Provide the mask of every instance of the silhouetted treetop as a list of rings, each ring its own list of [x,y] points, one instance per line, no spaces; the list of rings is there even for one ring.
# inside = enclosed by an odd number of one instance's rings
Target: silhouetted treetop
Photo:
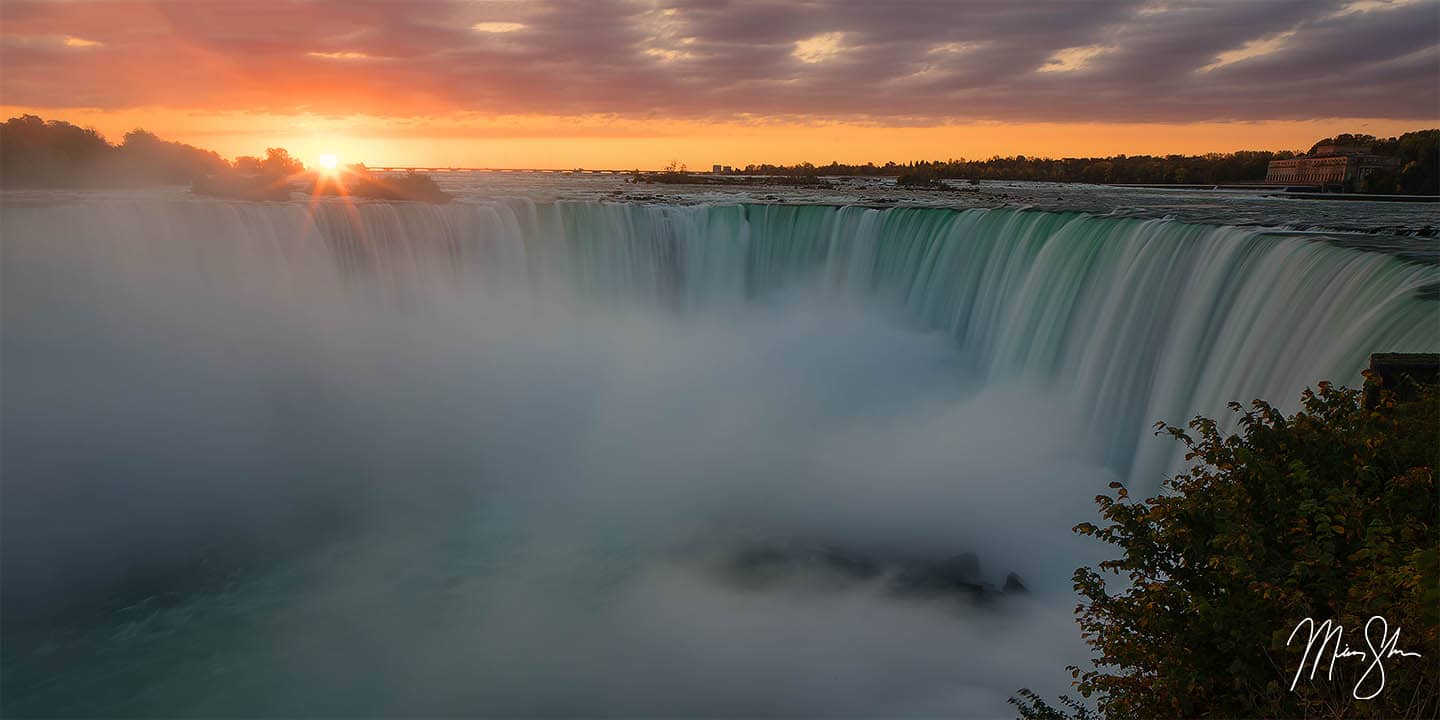
[[[46,121],[35,115],[25,115],[11,119],[0,125],[0,183],[13,187],[67,187],[89,184],[80,181],[85,178],[96,178],[104,158],[114,149],[97,132],[62,121]]]
[[[1209,185],[1263,181],[1270,161],[1297,157],[1298,152],[1245,150],[1228,153],[1210,153],[1202,155],[1118,155],[1110,157],[1049,158],[1020,155],[979,160],[956,159],[856,165],[836,163],[817,167],[807,162],[794,165],[750,164],[743,171],[748,174],[788,176],[885,176],[909,179],[906,184],[932,185],[943,179],[1140,184],[1188,184]],[[1371,153],[1400,159],[1400,166],[1394,173],[1376,173],[1360,189],[1367,192],[1415,194],[1440,194],[1440,129],[1410,132],[1397,137],[1381,139],[1365,134],[1342,134],[1313,143],[1311,152],[1325,145],[1368,148]]]
[[[269,178],[282,178],[292,176],[304,172],[305,168],[302,163],[291,156],[285,148],[271,148],[266,149],[266,155],[263,159],[252,156],[245,156],[237,157],[234,164],[234,169],[242,174],[259,176]]]
[[[163,140],[149,131],[136,129],[126,133],[120,145],[112,145],[95,130],[56,120],[47,121],[35,115],[24,115],[0,123],[0,186],[12,188],[86,188],[185,185],[202,176],[230,171],[232,166],[216,153],[186,144]],[[271,148],[264,161],[257,161],[264,172],[282,172],[287,175],[304,170],[284,149]]]

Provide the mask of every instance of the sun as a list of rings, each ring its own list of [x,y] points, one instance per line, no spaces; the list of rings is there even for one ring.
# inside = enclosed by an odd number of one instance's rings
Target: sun
[[[334,171],[338,166],[338,159],[336,155],[332,153],[320,154],[318,158],[319,165],[327,171]]]

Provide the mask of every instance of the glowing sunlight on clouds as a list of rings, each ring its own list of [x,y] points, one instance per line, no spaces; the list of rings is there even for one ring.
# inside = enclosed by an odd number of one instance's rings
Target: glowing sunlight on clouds
[[[489,22],[481,22],[473,24],[472,29],[478,32],[485,33],[508,33],[521,30],[526,27],[523,23],[513,22],[504,22],[493,21]]]
[[[1272,54],[1286,47],[1288,41],[1296,35],[1296,31],[1292,30],[1250,41],[1240,47],[1219,54],[1212,63],[1201,68],[1200,72],[1208,72],[1249,59]]]
[[[326,59],[339,60],[356,60],[369,58],[370,56],[364,53],[348,51],[336,52],[312,52],[307,53],[308,56]]]
[[[1106,53],[1112,48],[1102,45],[1089,45],[1091,46],[1070,47],[1054,53],[1042,66],[1037,69],[1038,72],[1069,72],[1079,70],[1089,66],[1094,59]]]
[[[841,44],[844,38],[845,34],[841,32],[831,32],[818,35],[796,42],[792,55],[804,63],[811,64],[821,63],[838,55],[842,49]]]

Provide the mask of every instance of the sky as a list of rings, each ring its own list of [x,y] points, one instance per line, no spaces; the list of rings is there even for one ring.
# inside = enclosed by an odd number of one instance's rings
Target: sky
[[[845,0],[193,0],[5,0],[0,6],[0,108],[9,116],[27,112],[93,127],[115,140],[136,126],[233,157],[280,145],[312,165],[322,152],[373,165],[622,169],[760,163],[901,161],[1018,154],[1046,156],[1220,152],[1241,149],[1305,149],[1318,138],[1349,131],[1385,136],[1440,124],[1440,0],[971,0],[858,1]]]

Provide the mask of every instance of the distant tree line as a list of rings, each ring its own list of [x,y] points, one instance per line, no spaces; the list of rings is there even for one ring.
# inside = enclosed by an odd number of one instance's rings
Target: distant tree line
[[[745,167],[743,173],[788,176],[887,176],[901,178],[906,184],[927,185],[943,179],[1142,184],[1219,184],[1264,181],[1270,160],[1296,158],[1300,153],[1289,151],[1239,151],[1198,155],[1145,155],[1054,159],[1023,156],[993,157],[983,160],[921,160],[916,162],[854,165],[834,163],[818,166],[807,162],[796,165],[751,164]],[[1401,163],[1395,171],[1372,174],[1360,190],[1370,192],[1440,195],[1440,129],[1415,131],[1396,137],[1381,139],[1368,135],[1344,134],[1317,142],[1311,149],[1328,144],[1365,146],[1378,155],[1397,158]]]
[[[1239,151],[1232,153],[1213,153],[1201,156],[1131,156],[1123,155],[1099,158],[1040,158],[1021,155],[1006,157],[996,156],[983,160],[923,160],[906,163],[847,165],[837,163],[821,166],[805,163],[792,166],[750,165],[745,168],[746,173],[762,174],[822,176],[883,176],[904,177],[918,184],[941,179],[1108,183],[1175,184],[1212,184],[1263,180],[1270,160],[1295,157],[1297,152]]]
[[[1320,141],[1316,146],[1327,144],[1369,146],[1371,153],[1398,159],[1400,165],[1392,171],[1378,172],[1367,177],[1359,188],[1361,192],[1440,195],[1440,129],[1429,129],[1407,133],[1396,137],[1380,139],[1369,135],[1342,135]]]
[[[303,171],[305,167],[282,148],[269,148],[264,158],[243,156],[230,163],[216,153],[186,144],[162,140],[151,132],[137,129],[126,134],[120,144],[114,146],[95,130],[56,120],[46,121],[35,115],[25,115],[0,123],[0,185],[10,188],[93,188],[189,184],[204,176],[231,173],[275,178],[286,177]]]

